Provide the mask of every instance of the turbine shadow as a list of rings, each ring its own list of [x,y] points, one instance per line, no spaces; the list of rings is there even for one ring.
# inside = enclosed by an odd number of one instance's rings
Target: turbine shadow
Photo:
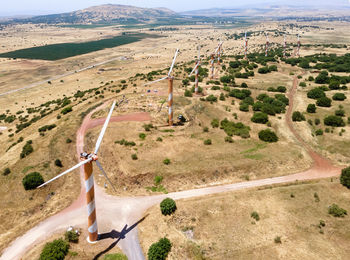
[[[113,230],[107,233],[103,233],[98,235],[98,241],[104,240],[107,239],[116,239],[109,247],[104,250],[98,253],[93,259],[93,260],[97,260],[100,257],[108,252],[116,246],[121,239],[125,239],[127,233],[128,233],[132,230],[145,219],[148,215],[146,215],[138,221],[131,226],[129,228],[127,224],[123,227],[122,231],[119,232],[113,229]]]

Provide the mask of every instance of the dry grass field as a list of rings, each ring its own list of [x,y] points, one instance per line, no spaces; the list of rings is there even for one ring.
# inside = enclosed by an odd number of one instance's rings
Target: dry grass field
[[[278,143],[267,144],[259,140],[258,132],[267,126],[251,122],[252,110],[247,113],[239,110],[240,100],[230,97],[214,103],[200,101],[200,97],[185,98],[182,81],[186,76],[183,67],[195,58],[198,42],[202,45],[201,54],[207,57],[216,47],[219,39],[225,40],[224,55],[243,54],[243,40],[228,39],[227,35],[244,32],[244,28],[222,30],[207,26],[176,26],[179,30],[172,32],[150,32],[146,29],[134,31],[160,34],[165,38],[147,39],[131,44],[57,61],[0,59],[0,93],[25,87],[36,82],[46,81],[36,87],[0,96],[0,113],[16,114],[33,118],[25,109],[39,107],[49,101],[74,96],[77,92],[95,88],[104,92],[97,94],[93,91],[82,98],[71,98],[74,111],[63,116],[53,103],[48,106],[53,112],[18,133],[14,133],[19,120],[9,123],[0,122],[0,172],[9,166],[11,173],[6,176],[0,175],[0,243],[1,252],[10,242],[41,221],[67,207],[79,194],[79,177],[73,173],[53,183],[45,190],[24,191],[21,179],[30,172],[39,171],[46,181],[77,162],[75,136],[82,121],[81,113],[109,99],[121,100],[124,94],[128,101],[117,108],[113,115],[123,115],[135,112],[149,112],[152,118],[150,122],[155,128],[145,131],[143,122],[110,123],[100,151],[101,162],[119,191],[113,195],[151,195],[155,176],[162,176],[161,188],[156,186],[156,192],[169,192],[291,174],[309,168],[312,161],[287,128],[284,114],[269,117],[271,126],[280,139]],[[332,258],[341,258],[348,254],[345,247],[349,233],[345,226],[347,218],[338,220],[327,216],[327,206],[334,201],[345,207],[349,195],[335,180],[332,184],[328,181],[262,190],[239,192],[179,202],[175,217],[164,218],[157,227],[158,208],[150,209],[150,215],[141,226],[141,234],[144,251],[161,236],[169,235],[174,245],[170,258],[174,259],[203,257],[215,259],[228,259],[232,256],[251,258],[287,258],[289,253],[295,259],[306,257],[312,259],[326,255]],[[26,26],[17,26],[1,30],[0,53],[47,44],[92,40],[118,35],[124,31],[116,27],[84,29]],[[350,163],[348,152],[349,124],[342,128],[346,131],[339,136],[340,128],[321,136],[311,136],[316,128],[306,122],[294,123],[301,136],[315,149],[340,166]],[[132,79],[136,74],[162,70],[162,75],[170,65],[174,50],[179,47],[181,51],[175,71],[175,116],[182,114],[190,121],[183,125],[170,128],[166,126],[167,110],[166,104],[160,109],[162,101],[167,99],[167,81],[145,87],[141,78]],[[267,91],[269,87],[285,86],[288,90],[292,88],[293,76],[304,73],[301,68],[277,62],[278,71],[263,75],[255,72],[255,76],[247,79],[235,79],[236,84],[247,83],[254,98]],[[328,43],[331,37],[340,37],[338,43],[350,44],[350,25],[341,23],[313,23],[321,29],[285,29],[289,34],[288,42],[295,41],[295,35],[301,31],[303,44]],[[212,128],[210,124],[214,118],[240,121],[251,128],[249,140],[234,135],[232,144],[225,142],[225,132],[219,128]],[[332,113],[342,104],[348,117],[350,113],[350,95],[346,90],[347,100],[343,102],[333,101],[332,108],[318,108],[317,115],[306,114],[306,120],[320,118]],[[294,109],[305,112],[308,103],[315,102],[306,97],[306,92],[317,84],[309,81],[306,88],[298,87]],[[341,54],[349,52],[346,48],[307,47],[301,50],[301,56],[322,52]],[[249,30],[258,32],[265,28],[282,30],[287,24],[268,22],[251,26]],[[89,131],[86,136],[85,150],[91,152],[101,127]],[[250,51],[263,49],[265,37],[261,33],[249,39]],[[33,142],[34,152],[24,159],[19,159],[22,148],[29,139]],[[206,85],[207,78],[200,84],[206,94],[219,96],[223,90],[211,90],[212,84]],[[88,259],[95,253],[86,251],[85,245],[80,244],[72,249]],[[48,124],[56,124],[55,128],[41,136],[37,129]],[[254,210],[258,211],[262,219],[253,225],[249,214]],[[194,227],[194,240],[188,240],[182,231]],[[135,142],[136,146],[128,147],[114,143],[123,139]],[[325,234],[320,234],[317,225],[320,219],[326,220]],[[39,245],[29,253],[28,259],[36,258],[43,245]],[[114,61],[79,72],[78,70],[110,59]],[[270,41],[280,45],[284,38],[270,35]],[[94,118],[106,117],[107,108],[93,114]],[[102,187],[106,179],[96,173],[96,183]],[[280,234],[283,243],[277,246],[272,240]],[[50,80],[55,77],[73,71],[78,72],[62,78]],[[319,194],[321,201],[316,204],[313,200],[314,191]],[[306,72],[301,81],[312,75],[316,77],[318,73]],[[54,165],[56,159],[63,161],[63,169]],[[206,139],[212,139],[212,146],[203,145]],[[139,138],[139,133],[146,133],[145,141]],[[170,158],[170,165],[162,163],[165,158]],[[23,140],[9,149],[21,136]],[[117,93],[123,83],[127,88]],[[331,97],[336,91],[328,91],[327,96]],[[132,154],[137,154],[138,160],[132,160]],[[224,60],[226,67],[232,57]],[[290,193],[294,193],[296,198],[290,198]],[[224,75],[222,70],[216,77]],[[292,247],[300,249],[291,252]]]
[[[349,254],[348,244],[350,238],[349,217],[337,218],[328,214],[328,207],[334,203],[348,210],[350,195],[349,191],[340,185],[338,179],[320,181],[279,186],[236,192],[232,192],[213,196],[182,200],[177,202],[177,210],[174,215],[165,217],[161,214],[159,206],[155,206],[147,212],[148,216],[139,226],[140,238],[145,254],[151,244],[166,236],[173,244],[168,259],[346,259]],[[256,221],[250,214],[254,211],[258,213],[260,220]],[[281,237],[281,244],[274,241],[276,237]],[[325,222],[325,227],[320,226],[321,219]]]

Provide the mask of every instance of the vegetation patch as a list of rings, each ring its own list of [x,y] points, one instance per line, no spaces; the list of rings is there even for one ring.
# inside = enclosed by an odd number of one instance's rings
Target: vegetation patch
[[[228,119],[224,118],[226,119],[222,120],[220,124],[222,126],[219,128],[223,129],[228,136],[232,136],[234,135],[239,136],[243,138],[249,138],[250,136],[250,130],[251,130],[249,126],[247,126],[240,122],[236,123],[228,120]]]

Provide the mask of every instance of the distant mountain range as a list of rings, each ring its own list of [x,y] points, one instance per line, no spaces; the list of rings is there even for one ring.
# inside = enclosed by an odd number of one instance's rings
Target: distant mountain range
[[[13,19],[14,22],[25,23],[36,23],[57,24],[61,23],[76,24],[104,23],[121,22],[135,23],[142,22],[151,22],[158,19],[167,18],[171,17],[176,16],[176,13],[168,9],[164,8],[145,8],[123,5],[118,5],[108,4],[106,5],[94,6],[81,10],[67,13],[46,15],[30,17],[25,19]]]
[[[332,8],[324,6],[317,7],[309,5],[302,6],[277,4],[266,4],[248,5],[235,8],[216,8],[190,11],[178,13],[166,8],[144,8],[132,6],[110,4],[90,7],[82,10],[67,13],[46,15],[5,19],[6,23],[33,23],[38,24],[42,23],[47,24],[148,24],[152,23],[157,24],[180,24],[200,22],[211,22],[219,17],[223,19],[228,18],[235,19],[239,17],[258,17],[269,18],[292,17],[319,17],[323,18],[328,17],[350,17],[350,5],[346,5],[342,6],[336,5]]]

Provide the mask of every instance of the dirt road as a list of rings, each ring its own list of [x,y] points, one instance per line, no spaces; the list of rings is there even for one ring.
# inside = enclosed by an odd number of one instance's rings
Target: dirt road
[[[291,119],[291,115],[293,110],[294,96],[297,89],[298,81],[296,77],[293,83],[293,87],[289,94],[290,104],[287,112],[286,123],[298,142],[305,148],[315,163],[309,170],[291,175],[264,179],[198,189],[172,193],[165,195],[137,197],[115,197],[108,195],[100,188],[96,185],[96,193],[97,215],[100,233],[109,232],[113,229],[118,230],[122,230],[125,225],[130,228],[141,219],[145,211],[150,207],[157,204],[166,197],[170,197],[174,199],[182,199],[256,187],[267,185],[285,183],[297,181],[325,178],[340,175],[341,168],[333,166],[331,162],[316,153],[306,144],[295,130]],[[86,229],[87,215],[85,208],[85,194],[84,185],[81,185],[81,193],[78,199],[68,208],[56,215],[42,222],[22,236],[15,240],[3,253],[0,259],[4,260],[19,259],[23,256],[27,249],[51,236],[55,232],[66,229],[70,225],[80,226]],[[134,260],[144,259],[144,255],[140,246],[136,227],[128,231],[124,238],[119,240],[118,245],[130,260]],[[85,132],[89,129],[103,124],[103,119],[92,120],[91,116],[94,111],[86,116],[77,134],[77,153],[83,152]],[[118,117],[113,117],[112,122],[129,121],[146,121],[151,119],[147,113],[139,113]],[[83,182],[83,171],[81,167],[80,171],[82,184]]]

